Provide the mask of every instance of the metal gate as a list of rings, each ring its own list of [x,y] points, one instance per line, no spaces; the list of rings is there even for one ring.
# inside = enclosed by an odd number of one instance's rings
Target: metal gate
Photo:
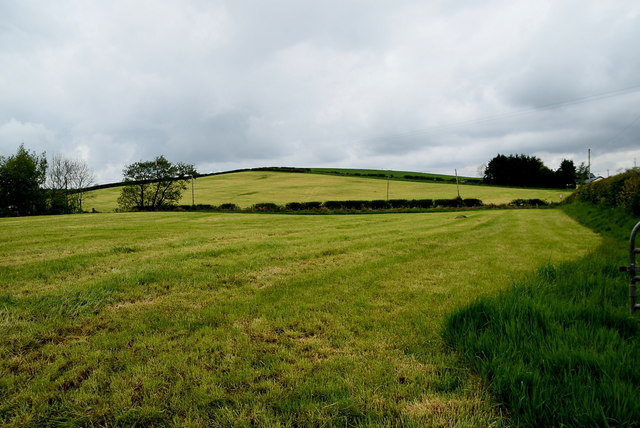
[[[636,257],[640,252],[640,248],[636,248],[636,237],[640,232],[640,222],[636,224],[631,233],[630,240],[630,262],[629,266],[624,268],[629,274],[630,283],[629,286],[629,296],[630,310],[631,314],[640,309],[640,305],[637,301],[636,290],[636,286],[640,281],[640,268],[636,261]]]

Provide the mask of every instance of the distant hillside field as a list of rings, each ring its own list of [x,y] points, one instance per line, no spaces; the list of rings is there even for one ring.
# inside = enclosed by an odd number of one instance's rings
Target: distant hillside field
[[[257,203],[272,202],[278,204],[285,204],[291,202],[301,202],[337,200],[374,200],[387,199],[387,180],[364,177],[347,177],[317,174],[262,171],[247,171],[197,178],[194,183],[195,203],[218,205],[225,203],[233,203],[244,208]],[[515,199],[531,199],[536,198],[552,202],[560,202],[562,193],[564,197],[570,192],[563,192],[558,190],[513,188],[461,184],[460,191],[462,198],[479,198],[485,203],[507,203]],[[400,181],[390,180],[388,199],[440,199],[455,198],[457,194],[456,184],[443,183]],[[85,205],[86,210],[94,209],[101,212],[110,212],[116,210],[120,187],[91,191]],[[192,199],[191,187],[184,193],[181,204],[191,204]]]

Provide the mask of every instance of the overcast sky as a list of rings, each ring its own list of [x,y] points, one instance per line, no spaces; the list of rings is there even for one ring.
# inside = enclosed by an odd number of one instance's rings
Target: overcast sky
[[[479,167],[498,153],[536,155],[555,170],[563,158],[587,162],[587,149],[592,148],[592,171],[603,176],[640,164],[640,3],[636,0],[526,0],[421,0],[242,0],[58,1],[0,0],[0,155],[13,155],[21,142],[31,150],[87,160],[99,183],[121,181],[123,165],[164,155],[171,161],[193,163],[201,173],[262,166],[337,167],[389,169],[478,176]]]

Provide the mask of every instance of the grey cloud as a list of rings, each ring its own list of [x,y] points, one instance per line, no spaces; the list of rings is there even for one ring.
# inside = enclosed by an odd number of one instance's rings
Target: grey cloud
[[[630,126],[640,105],[640,91],[548,109],[547,104],[582,98],[640,84],[640,52],[635,48],[640,35],[640,7],[632,0],[604,4],[598,1],[550,3],[521,1],[363,2],[237,1],[97,2],[50,2],[34,1],[4,1],[0,7],[0,154],[11,153],[22,140],[31,150],[74,154],[86,157],[102,182],[118,180],[124,164],[161,155],[214,170],[271,165],[364,167],[446,172],[453,168],[475,174],[478,166],[499,152],[539,154],[554,162],[562,156],[582,156],[588,146],[606,153],[595,157],[605,170],[618,168],[637,153],[639,126]]]

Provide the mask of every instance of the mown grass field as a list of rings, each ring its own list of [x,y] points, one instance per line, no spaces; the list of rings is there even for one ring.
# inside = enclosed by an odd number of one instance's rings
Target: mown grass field
[[[484,387],[441,339],[445,315],[482,295],[494,295],[507,288],[513,279],[543,264],[576,259],[598,245],[602,239],[558,210],[468,211],[462,219],[455,213],[399,214],[356,216],[311,216],[189,213],[134,213],[0,219],[0,423],[19,426],[65,425],[252,426],[488,426],[506,423]]]
[[[197,178],[194,182],[195,203],[218,205],[225,203],[234,203],[243,208],[259,203],[272,202],[278,204],[315,201],[322,202],[330,200],[374,200],[387,199],[387,181],[382,179],[334,176],[330,175],[257,171],[249,171]],[[486,203],[503,204],[515,199],[541,199],[550,202],[559,202],[561,193],[567,196],[568,192],[543,189],[530,189],[472,185],[460,185],[460,191],[462,198],[477,198]],[[456,184],[398,181],[390,180],[389,185],[389,199],[451,199],[457,196]],[[117,207],[117,199],[120,193],[120,187],[91,191],[83,208],[89,212],[93,208],[101,212],[113,212]],[[191,187],[183,195],[181,204],[192,204]]]

